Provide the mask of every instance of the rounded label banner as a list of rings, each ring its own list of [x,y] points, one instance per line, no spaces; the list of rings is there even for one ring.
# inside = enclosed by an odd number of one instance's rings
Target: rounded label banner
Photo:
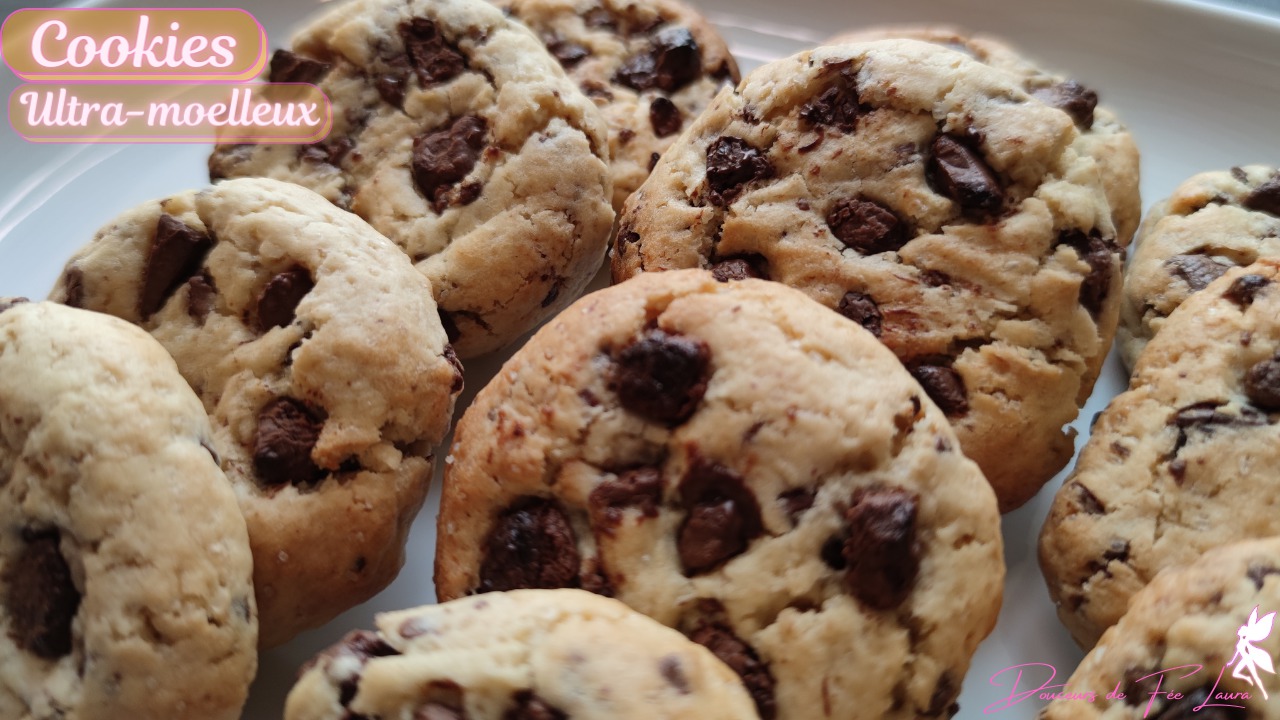
[[[267,64],[267,42],[265,30],[249,12],[238,9],[156,9],[23,9],[9,15],[0,29],[0,43],[6,63],[20,78],[30,81],[153,81],[208,80],[243,81],[256,78]]]
[[[327,137],[332,125],[332,108],[326,96],[312,84],[228,84],[113,85],[105,84],[59,85],[28,84],[18,87],[9,97],[9,116],[15,130],[29,142],[210,142],[315,143]]]

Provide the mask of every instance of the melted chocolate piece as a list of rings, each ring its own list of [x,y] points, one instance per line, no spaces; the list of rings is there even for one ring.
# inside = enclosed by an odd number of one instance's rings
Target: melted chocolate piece
[[[1201,254],[1186,254],[1175,256],[1166,261],[1166,266],[1177,276],[1184,280],[1191,290],[1198,292],[1223,275],[1232,266],[1220,263],[1213,259]]]
[[[656,136],[660,138],[674,135],[681,130],[683,123],[681,112],[671,100],[661,95],[652,99],[650,103],[649,116],[651,125]]]
[[[746,185],[754,181],[774,177],[775,170],[768,158],[759,150],[740,138],[723,135],[708,146],[706,157],[706,175],[709,191],[709,200],[716,206],[727,206],[740,194]]]
[[[420,136],[414,140],[412,160],[412,173],[416,186],[437,213],[441,212],[449,205],[448,191],[472,171],[482,151],[487,127],[485,120],[474,116],[465,116],[455,120],[449,128],[433,131]]]
[[[60,532],[55,529],[38,531],[27,529],[22,532],[23,544],[17,555],[5,563],[3,577],[7,592],[4,602],[9,619],[9,636],[19,649],[46,660],[55,660],[70,654],[73,644],[72,624],[81,602],[81,596],[74,585],[69,567],[60,550]]]
[[[268,78],[269,82],[290,83],[316,83],[324,77],[332,68],[331,64],[299,56],[289,50],[277,49],[271,58]]]
[[[620,523],[627,508],[634,508],[645,518],[657,518],[658,508],[662,501],[663,484],[660,470],[652,467],[644,467],[620,473],[615,479],[599,484],[589,495],[590,506],[603,519],[601,523],[606,529]]]
[[[628,58],[617,71],[614,79],[619,83],[639,91],[656,88],[666,93],[672,93],[696,79],[701,73],[701,53],[696,41],[688,29],[681,27],[668,27],[655,34],[648,48]]]
[[[883,319],[878,305],[870,295],[849,290],[842,298],[837,308],[838,312],[845,317],[859,324],[878,338],[882,336],[883,328]]]
[[[849,532],[843,548],[843,556],[847,567],[845,579],[847,589],[864,604],[876,610],[888,610],[898,607],[909,594],[919,570],[919,547],[916,539],[917,499],[914,494],[899,488],[876,488],[856,491],[844,518]]]
[[[167,214],[162,214],[159,218],[142,277],[142,287],[139,294],[138,312],[144,322],[161,308],[170,296],[191,277],[198,272],[205,257],[214,244],[209,235],[200,232]]]
[[[1239,277],[1235,280],[1224,294],[1225,298],[1243,307],[1249,307],[1263,291],[1271,284],[1270,280],[1262,276],[1251,274],[1247,274]]]
[[[424,88],[448,81],[461,73],[467,66],[466,60],[457,47],[444,39],[434,22],[425,18],[415,17],[401,24],[399,30],[409,61],[421,84]]]
[[[717,260],[710,266],[710,270],[715,280],[719,282],[725,282],[749,279],[768,279],[768,273],[764,269],[767,265],[767,261],[761,255],[748,255],[729,257]]]
[[[906,226],[893,211],[881,203],[863,198],[848,198],[838,202],[826,218],[827,224],[834,236],[848,247],[866,255],[898,250],[907,242]]]
[[[314,286],[309,273],[305,268],[296,267],[276,275],[264,286],[257,299],[257,327],[260,333],[271,329],[290,325],[294,320],[297,306]]]
[[[266,486],[277,486],[291,483],[297,485],[317,482],[325,473],[313,463],[311,454],[323,428],[323,418],[299,400],[287,397],[277,397],[266,404],[260,412],[254,442],[254,466],[260,481]]]
[[[709,348],[700,340],[655,329],[649,331],[616,354],[610,373],[610,386],[617,394],[624,408],[651,421],[672,425],[685,421],[693,413],[705,392],[711,371]]]
[[[500,515],[486,539],[484,559],[481,566],[479,592],[504,591],[519,589],[552,589],[578,586],[581,561],[575,533],[565,513],[551,501],[539,498],[523,498]]]
[[[927,166],[928,179],[936,191],[957,203],[966,210],[987,214],[997,213],[1004,204],[1004,192],[995,174],[979,153],[960,141],[947,135],[938,135],[933,142]]]
[[[1253,406],[1269,411],[1280,411],[1280,354],[1254,364],[1246,373],[1244,381],[1245,394]]]
[[[1098,102],[1097,93],[1071,80],[1056,85],[1034,90],[1031,95],[1045,104],[1063,111],[1070,115],[1077,126],[1086,131],[1092,127],[1094,120],[1094,112]]]
[[[1094,231],[1087,235],[1078,231],[1069,231],[1059,236],[1058,243],[1068,245],[1075,250],[1079,258],[1085,262],[1090,269],[1082,281],[1079,292],[1079,303],[1095,317],[1098,316],[1109,293],[1114,272],[1112,247]]]
[[[775,681],[767,665],[760,661],[756,651],[736,636],[730,628],[720,623],[701,624],[689,637],[692,641],[707,648],[714,655],[739,675],[756,705],[760,720],[775,720],[777,713],[775,694]]]
[[[741,477],[725,466],[695,457],[680,485],[680,496],[687,513],[678,533],[677,547],[686,575],[693,576],[711,571],[745,551],[751,541],[763,532],[763,524],[758,501]]]
[[[1278,172],[1243,199],[1242,206],[1248,209],[1269,214],[1280,217],[1280,172]]]
[[[930,365],[922,365],[911,369],[911,374],[920,384],[928,395],[948,417],[956,417],[968,412],[967,392],[964,386],[963,380],[955,370],[949,367]]]

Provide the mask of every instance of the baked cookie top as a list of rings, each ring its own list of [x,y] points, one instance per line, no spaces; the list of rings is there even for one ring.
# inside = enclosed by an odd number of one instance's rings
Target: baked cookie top
[[[1261,257],[1280,257],[1280,169],[1254,165],[1198,174],[1182,183],[1171,196],[1153,207],[1140,232],[1126,274],[1117,342],[1126,365],[1132,369],[1146,343],[1164,324],[1168,315],[1193,293],[1198,292],[1233,266],[1249,265]]]
[[[751,720],[757,714],[740,679],[703,647],[616,601],[576,589],[496,593],[377,616],[378,632],[356,631],[315,659],[288,696],[285,720],[344,720],[351,717],[411,717],[435,720],[547,720],[571,718],[578,720]]]
[[[333,7],[294,37],[291,50],[277,52],[271,61],[270,81],[315,82],[334,104],[334,127],[327,140],[314,146],[268,145],[219,146],[209,160],[211,179],[262,175],[303,185],[362,217],[401,248],[429,278],[459,353],[466,358],[503,346],[568,304],[599,269],[613,219],[607,127],[596,108],[531,32],[483,0],[352,0]]]
[[[137,718],[238,718],[257,667],[257,628],[249,539],[230,484],[219,470],[207,416],[164,349],[147,334],[115,318],[47,303],[18,303],[0,297],[0,658],[0,716],[27,720]]]
[[[1149,343],[1137,363],[1129,390],[1115,398],[1098,418],[1074,470],[1056,496],[1040,538],[1040,561],[1059,615],[1081,647],[1088,648],[1123,615],[1129,600],[1163,568],[1190,562],[1210,548],[1236,540],[1280,534],[1280,521],[1269,502],[1280,480],[1280,294],[1280,260],[1263,260],[1245,268],[1234,268],[1183,303],[1165,321],[1164,330]]]
[[[981,466],[1006,511],[1020,506],[1066,463],[1073,453],[1072,433],[1064,430],[1088,395],[1113,337],[1118,309],[1121,255],[1096,161],[1079,150],[1076,119],[1023,91],[1022,79],[941,46],[910,39],[821,47],[758,68],[733,91],[724,91],[668,152],[623,212],[612,258],[615,282],[646,271],[707,267],[722,278],[763,277],[790,285],[870,329],[905,363],[955,425],[964,452]]]
[[[253,549],[264,646],[278,643],[372,596],[394,578],[403,562],[403,543],[429,484],[434,448],[446,435],[462,376],[431,297],[430,285],[397,248],[362,221],[302,187],[268,179],[240,179],[142,204],[110,221],[68,262],[50,298],[119,317],[144,327],[173,355],[183,376],[200,397],[212,421],[217,448],[247,517]]]
[[[1263,695],[1268,685],[1274,695],[1277,683],[1267,669],[1280,650],[1280,633],[1271,632],[1276,610],[1280,608],[1280,538],[1232,543],[1210,550],[1190,564],[1163,570],[1135,596],[1126,615],[1106,633],[1071,676],[1062,692],[1085,699],[1061,699],[1050,704],[1039,717],[1043,720],[1121,720],[1197,718],[1268,720],[1280,719],[1280,705]],[[1265,655],[1267,665],[1258,668],[1256,678],[1264,685],[1260,690],[1246,664],[1241,662],[1243,633],[1249,637],[1247,653],[1251,660]],[[1118,683],[1125,698],[1108,698]]]
[[[784,285],[753,280],[721,284],[705,271],[647,274],[585,297],[552,321],[509,360],[460,421],[446,469],[437,541],[436,586],[440,599],[522,588],[580,587],[614,597],[705,645],[743,677],[763,719],[947,717],[977,644],[993,627],[1000,603],[1004,570],[996,500],[975,465],[964,457],[944,416],[891,354],[867,332]]]
[[[680,0],[655,0],[641,4],[630,0],[496,0],[496,4],[530,27],[584,91],[600,108],[608,125],[614,208],[620,210],[626,198],[643,182],[661,154],[690,120],[700,114],[721,87],[739,81],[738,68],[723,39],[698,11]]]

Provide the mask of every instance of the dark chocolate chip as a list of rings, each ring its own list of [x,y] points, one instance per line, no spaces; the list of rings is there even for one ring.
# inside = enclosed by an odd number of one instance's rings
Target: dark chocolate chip
[[[1082,280],[1078,296],[1080,304],[1096,318],[1101,311],[1102,306],[1108,295],[1116,267],[1113,247],[1094,232],[1087,234],[1072,230],[1058,236],[1058,244],[1064,244],[1073,248],[1080,259],[1088,265],[1089,271]]]
[[[684,421],[693,413],[705,392],[710,373],[710,352],[706,344],[697,339],[652,329],[616,354],[610,374],[610,387],[616,392],[623,407],[651,421],[674,425]]]
[[[4,569],[3,578],[7,591],[5,605],[9,620],[9,635],[19,649],[47,660],[54,660],[70,654],[73,645],[72,626],[82,598],[74,585],[69,567],[60,550],[60,533],[56,529],[36,531],[27,529],[22,532],[22,546],[17,555],[9,560]]]
[[[712,204],[723,207],[731,203],[741,192],[745,185],[753,181],[773,177],[775,170],[772,164],[764,154],[741,138],[722,135],[709,145],[706,154],[706,174],[709,190],[709,198]]]
[[[9,297],[7,298],[0,298],[0,314],[20,304],[28,303],[29,299],[22,297]]]
[[[348,137],[329,138],[329,141],[308,145],[299,146],[300,158],[319,164],[328,164],[337,167],[354,146],[353,141]]]
[[[582,61],[591,54],[589,49],[580,44],[564,40],[555,40],[547,44],[548,49],[564,68],[570,68]]]
[[[1231,414],[1218,410],[1224,403],[1216,401],[1208,401],[1198,403],[1179,409],[1171,419],[1171,423],[1182,429],[1210,426],[1236,426],[1240,427],[1259,426],[1267,424],[1267,417],[1249,408],[1242,408],[1240,414]]]
[[[289,326],[294,320],[296,308],[301,301],[314,287],[310,274],[305,268],[295,267],[272,277],[259,294],[257,301],[257,328],[261,333],[277,327]]]
[[[187,282],[188,290],[187,300],[188,304],[187,310],[190,317],[203,324],[213,307],[216,294],[216,287],[213,279],[207,271],[202,271],[194,276]]]
[[[723,465],[694,456],[680,486],[680,498],[687,512],[678,534],[677,547],[686,575],[692,576],[711,571],[745,551],[750,542],[764,531],[758,500],[739,475]]]
[[[899,250],[907,241],[906,226],[891,209],[873,200],[855,197],[838,201],[825,220],[833,235],[848,247],[866,255]]]
[[[1280,411],[1280,354],[1254,364],[1246,373],[1244,383],[1245,393],[1252,405],[1270,411]]]
[[[579,585],[580,556],[574,531],[564,512],[553,502],[539,498],[525,498],[502,513],[497,519],[486,540],[485,556],[480,569],[479,592],[575,587]]]
[[[656,136],[660,138],[673,135],[681,130],[683,123],[682,115],[679,109],[670,99],[662,96],[657,96],[650,101],[649,116],[650,122]]]
[[[1231,265],[1221,263],[1202,254],[1187,254],[1175,256],[1166,261],[1166,265],[1174,274],[1183,279],[1190,289],[1197,292],[1203,289],[1230,269]]]
[[[1247,577],[1253,581],[1257,589],[1262,590],[1266,577],[1272,575],[1280,575],[1280,569],[1273,567],[1251,563],[1247,570]]]
[[[969,409],[966,390],[962,379],[956,371],[949,367],[930,365],[922,365],[911,369],[911,373],[929,396],[949,418],[966,414]]]
[[[398,108],[402,107],[406,90],[407,78],[403,75],[386,73],[379,76],[374,80],[374,87],[385,102]]]
[[[345,652],[358,658],[362,663],[374,658],[400,655],[401,653],[381,638],[378,633],[370,631],[351,631],[339,643],[340,648]]]
[[[142,278],[142,288],[139,295],[138,312],[143,320],[150,318],[181,285],[198,271],[213,242],[209,235],[200,232],[167,214],[163,214],[159,217]]]
[[[567,715],[538,697],[532,691],[526,690],[515,694],[513,707],[504,713],[503,720],[567,720]]]
[[[1102,503],[1092,491],[1083,484],[1073,480],[1070,485],[1074,490],[1076,495],[1076,499],[1082,511],[1088,514],[1097,515],[1105,513],[1105,509]]]
[[[834,570],[839,571],[844,571],[847,567],[847,562],[844,555],[844,538],[838,535],[829,538],[824,544],[820,551],[820,556],[827,565]]]
[[[882,315],[877,304],[872,297],[866,294],[854,291],[848,291],[842,298],[837,308],[838,312],[845,317],[859,324],[877,337],[881,337],[883,330]]]
[[[1057,85],[1037,89],[1031,92],[1033,97],[1050,106],[1066,112],[1081,129],[1087,130],[1092,127],[1094,119],[1094,111],[1099,100],[1096,93],[1074,81],[1069,80]]]
[[[268,78],[270,82],[310,83],[315,84],[332,68],[331,64],[299,56],[289,50],[277,49],[271,58]]]
[[[466,59],[455,46],[446,41],[433,21],[423,18],[415,17],[399,25],[399,33],[403,41],[409,60],[423,87],[427,87],[450,80],[460,74],[466,67]]]
[[[761,661],[755,650],[737,637],[729,627],[719,623],[702,624],[689,636],[692,641],[705,647],[739,676],[754,701],[761,720],[775,720],[777,713],[775,694],[775,681],[767,665]]]
[[[668,27],[654,35],[649,46],[626,60],[616,73],[615,80],[621,84],[640,91],[656,88],[667,93],[674,92],[698,77],[701,72],[701,56],[699,47],[691,32],[684,27]]]
[[[323,427],[323,419],[300,401],[289,397],[278,397],[267,403],[259,413],[254,444],[254,466],[260,480],[265,485],[274,486],[292,483],[296,485],[315,482],[323,477],[323,471],[314,464],[311,454]]]
[[[659,672],[663,679],[670,685],[676,689],[679,694],[684,695],[690,694],[691,688],[688,678],[682,665],[680,657],[676,655],[666,655],[659,661]]]
[[[709,268],[715,280],[719,282],[725,282],[749,279],[768,279],[767,262],[763,256],[753,254],[730,257],[715,260]]]
[[[800,113],[801,118],[814,126],[835,127],[847,133],[855,131],[858,117],[861,113],[857,88],[852,77],[842,72],[838,83],[826,89],[821,95],[802,106]]]
[[[916,539],[917,499],[913,493],[899,488],[874,488],[857,490],[845,515],[848,532],[843,554],[847,565],[845,580],[847,589],[864,604],[876,610],[890,610],[900,605],[907,597],[915,581],[919,568],[919,547]]]
[[[620,523],[627,508],[634,508],[645,517],[654,518],[662,501],[663,484],[661,473],[657,468],[645,467],[623,472],[614,479],[601,483],[589,495],[590,506],[602,518],[600,523],[607,529]]]
[[[1275,216],[1280,217],[1280,173],[1277,173],[1245,197],[1242,204],[1245,208],[1256,211],[1268,213]]]
[[[431,203],[436,212],[441,212],[447,205],[447,195],[450,188],[468,175],[474,167],[483,147],[487,127],[485,120],[474,116],[465,116],[455,120],[449,128],[437,130],[417,137],[414,142],[412,160],[412,173],[417,188]]]
[[[1251,274],[1247,274],[1239,277],[1234,281],[1225,293],[1223,297],[1243,307],[1248,307],[1253,303],[1264,288],[1271,284],[1270,280],[1262,276]]]
[[[928,178],[935,191],[958,203],[963,209],[987,213],[996,213],[1003,207],[1004,192],[996,176],[979,153],[955,138],[945,135],[938,135],[933,142],[927,166]]]

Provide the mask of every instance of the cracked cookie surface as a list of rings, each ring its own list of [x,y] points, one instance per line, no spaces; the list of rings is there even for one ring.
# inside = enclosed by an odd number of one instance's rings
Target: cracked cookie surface
[[[1255,165],[1199,174],[1182,183],[1171,196],[1155,206],[1145,220],[1126,271],[1117,342],[1126,365],[1132,369],[1146,343],[1163,326],[1169,314],[1192,294],[1201,290],[1232,267],[1248,265],[1263,257],[1280,257],[1280,169]]]
[[[285,709],[285,720],[342,720],[353,717],[411,717],[433,720],[639,720],[751,720],[756,711],[739,678],[706,649],[616,601],[579,590],[563,589],[499,593],[377,616],[378,632],[355,631],[316,658],[291,692]]]
[[[142,326],[170,352],[210,416],[222,465],[235,488],[250,529],[263,646],[275,645],[367,599],[391,582],[401,568],[408,530],[427,493],[435,447],[446,434],[462,376],[433,303],[429,283],[390,242],[357,217],[339,209],[305,188],[268,179],[237,179],[141,205],[109,222],[69,261],[50,297],[58,302],[111,314]]]
[[[612,259],[615,282],[648,271],[706,267],[722,278],[762,277],[788,284],[868,328],[907,365],[953,422],[965,453],[980,465],[1006,511],[1022,504],[1071,458],[1073,433],[1064,430],[1087,398],[1113,337],[1118,312],[1121,254],[1096,162],[1079,151],[1077,122],[1068,114],[1023,92],[1021,79],[938,45],[907,39],[822,47],[758,68],[733,91],[723,92],[662,159],[650,178],[629,200],[620,221]]]
[[[188,717],[238,719],[257,666],[257,626],[248,535],[231,487],[218,467],[208,418],[165,350],[144,332],[115,318],[52,304],[0,300],[0,717],[28,720],[160,720]]]
[[[900,364],[873,336],[788,287],[754,280],[722,284],[702,270],[647,274],[582,298],[540,331],[479,395],[459,424],[446,469],[437,543],[436,588],[441,599],[521,588],[579,587],[612,596],[707,646],[742,676],[763,719],[948,717],[976,645],[992,629],[1000,603],[1004,571],[996,501],[976,466],[963,457],[947,420]]]
[[[1060,618],[1083,648],[1092,646],[1105,629],[1120,620],[1130,599],[1163,568],[1190,562],[1211,548],[1231,541],[1279,534],[1280,523],[1269,500],[1276,492],[1280,469],[1280,261],[1266,259],[1245,268],[1234,268],[1183,303],[1166,320],[1163,331],[1149,343],[1137,362],[1129,390],[1115,398],[1100,415],[1073,472],[1056,496],[1040,538],[1040,562]]]
[[[437,302],[459,353],[466,358],[499,348],[554,314],[580,293],[600,266],[613,219],[607,128],[599,112],[531,32],[483,0],[353,0],[334,7],[295,36],[290,50],[275,53],[268,78],[273,81],[313,82],[325,92],[334,106],[334,127],[326,141],[313,146],[269,145],[219,146],[209,160],[211,179],[261,175],[301,184],[358,215],[398,245],[431,280]]]

